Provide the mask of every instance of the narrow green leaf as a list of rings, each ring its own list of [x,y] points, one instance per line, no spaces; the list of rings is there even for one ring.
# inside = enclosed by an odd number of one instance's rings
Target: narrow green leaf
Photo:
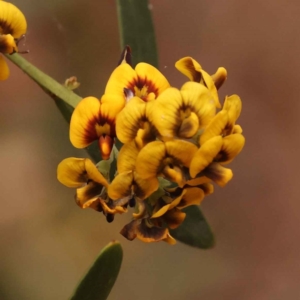
[[[190,206],[182,210],[182,211],[186,213],[186,217],[183,223],[176,229],[170,231],[171,235],[176,239],[182,242],[191,246],[196,247],[203,249],[207,249],[213,247],[215,242],[214,237],[209,225],[206,220],[199,207],[197,206]]]
[[[94,263],[83,279],[80,283],[71,299],[72,300],[106,300],[117,278],[121,265],[123,254],[122,248],[119,242],[111,242],[102,250],[99,256]]]
[[[117,0],[117,7],[119,24],[119,28],[121,40],[121,46],[122,50],[128,44],[132,50],[132,58],[133,66],[140,62],[146,62],[158,68],[158,61],[154,28],[152,20],[150,7],[147,0]]]

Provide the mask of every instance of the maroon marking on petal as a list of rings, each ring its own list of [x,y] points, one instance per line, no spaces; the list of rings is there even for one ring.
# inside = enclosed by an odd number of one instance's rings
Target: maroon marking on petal
[[[152,80],[146,77],[143,79],[142,80],[139,76],[138,79],[130,82],[128,84],[125,88],[129,89],[134,92],[135,91],[134,87],[137,87],[140,91],[145,85],[147,88],[147,95],[151,93],[153,93],[155,94],[155,98],[157,98],[158,94],[158,87],[154,84]],[[142,97],[141,99],[145,101],[146,101],[146,97]]]
[[[193,80],[193,81],[198,82],[200,82],[202,76],[200,72],[196,71],[194,66],[191,60],[186,60],[184,63],[186,68],[190,70],[192,72]]]
[[[3,35],[4,34],[9,34],[13,35],[15,30],[14,29],[8,22],[2,19],[0,19],[0,27]]]
[[[98,139],[98,137],[95,126],[97,124],[99,124],[99,117],[92,117],[94,118],[90,119],[88,123],[84,129],[84,141],[88,144]]]

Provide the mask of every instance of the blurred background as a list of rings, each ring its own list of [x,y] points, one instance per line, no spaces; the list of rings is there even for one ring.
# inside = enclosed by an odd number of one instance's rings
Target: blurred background
[[[298,299],[300,292],[300,241],[299,160],[297,152],[300,146],[298,113],[300,107],[299,100],[300,6],[298,1],[262,1],[230,0],[226,1],[166,0],[150,0],[157,37],[161,70],[174,86],[180,87],[186,79],[174,67],[175,61],[184,56],[193,56],[210,74],[223,65],[228,71],[228,80],[220,91],[221,97],[237,93],[243,100],[243,110],[239,121],[246,137],[246,147],[230,166],[234,172],[234,179],[224,188],[217,187],[214,194],[208,197],[201,206],[216,235],[217,244],[212,250],[198,250],[179,243],[173,247],[163,243],[145,244],[137,240],[129,242],[117,232],[130,220],[130,215],[118,216],[112,224],[108,224],[103,216],[92,210],[81,210],[73,201],[74,191],[63,186],[56,181],[56,167],[61,160],[70,156],[85,157],[85,151],[73,148],[69,141],[68,126],[50,98],[20,70],[10,63],[11,77],[0,84],[0,134],[1,194],[0,299],[22,299],[38,300],[67,299],[100,250],[112,239],[120,240],[124,249],[124,259],[121,271],[109,300],[125,299],[161,300],[202,299],[217,300],[221,299],[260,300]],[[50,1],[16,0],[12,2],[21,9],[27,18],[28,31],[25,45],[21,44],[21,50],[29,49],[26,59],[60,82],[75,74],[82,86],[76,92],[82,96],[101,96],[108,78],[119,58],[120,51],[115,1],[54,0]]]

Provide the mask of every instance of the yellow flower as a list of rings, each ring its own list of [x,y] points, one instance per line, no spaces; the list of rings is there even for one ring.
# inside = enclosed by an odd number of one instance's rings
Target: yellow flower
[[[154,127],[149,119],[149,113],[151,110],[151,108],[156,101],[145,102],[138,97],[133,97],[121,112],[118,114],[116,122],[116,131],[118,139],[123,143],[129,143],[134,140],[136,144],[140,149],[150,142],[156,140],[156,132]]]
[[[215,101],[216,107],[220,109],[219,99],[217,89],[221,87],[221,86],[225,81],[227,77],[227,73],[226,69],[222,67],[218,69],[216,73],[211,76],[203,70],[201,66],[197,61],[190,57],[184,57],[176,62],[175,66],[179,71],[185,75],[192,81],[198,82],[204,85],[211,93]]]
[[[169,83],[166,79],[157,69],[150,65],[145,63],[139,63],[134,70],[127,62],[127,53],[125,48],[122,57],[121,63],[113,72],[110,77],[106,86],[104,94],[100,100],[94,97],[88,97],[82,100],[75,109],[72,116],[70,126],[70,139],[73,146],[80,148],[84,148],[91,144],[93,141],[98,140],[101,153],[103,159],[108,159],[116,136],[115,124],[117,115],[120,113],[126,104],[133,96],[137,96],[142,101],[149,101],[156,98],[162,91],[169,87]]]
[[[119,153],[117,163],[117,169],[118,173],[110,185],[108,189],[108,194],[111,199],[115,200],[130,196],[133,196],[139,201],[143,200],[150,196],[152,193],[156,191],[159,185],[158,180],[156,177],[146,180],[140,177],[135,170],[136,161],[139,151],[134,142],[132,142],[127,144],[123,145]]]
[[[208,177],[213,180],[219,185],[224,186],[233,176],[232,171],[222,166],[222,164],[227,164],[233,160],[235,156],[239,154],[243,148],[245,143],[245,138],[241,133],[242,131],[240,127],[236,127],[235,123],[239,116],[241,111],[241,100],[236,94],[229,97],[226,97],[223,108],[211,121],[204,130],[199,139],[200,147],[195,154],[191,162],[190,173],[192,178],[204,176]]]
[[[164,227],[158,226],[155,221],[148,218],[140,219],[131,221],[130,223],[124,226],[120,233],[129,240],[133,240],[137,237],[139,239],[144,242],[152,242],[165,241],[170,244],[175,244],[176,240],[170,235],[168,228]]]
[[[211,77],[192,57],[186,57],[176,62],[176,67],[191,80],[179,89],[170,86],[165,77],[156,68],[144,63],[138,64],[134,70],[130,65],[130,48],[126,47],[121,57],[120,64],[112,73],[100,100],[94,97],[87,97],[80,102],[72,115],[70,127],[70,140],[75,147],[84,148],[94,141],[98,140],[103,160],[111,158],[98,164],[101,174],[91,160],[71,158],[62,161],[58,168],[58,179],[65,185],[77,188],[76,201],[81,208],[90,207],[103,212],[108,221],[112,221],[115,214],[127,212],[127,205],[135,208],[132,221],[123,227],[121,234],[130,241],[137,238],[145,242],[163,241],[174,245],[176,241],[170,234],[169,230],[174,230],[182,224],[186,216],[182,209],[192,205],[200,205],[206,195],[213,193],[214,189],[212,181],[221,186],[226,185],[233,175],[232,170],[223,166],[233,160],[241,151],[245,142],[241,127],[236,123],[241,111],[242,106],[240,98],[236,95],[225,98],[223,108],[217,112],[220,107],[218,90],[224,82],[228,74],[224,68],[220,68]],[[123,143],[118,154],[116,150],[110,155],[116,137]],[[112,159],[117,156],[116,169]],[[110,166],[103,172],[103,165]]]
[[[145,102],[152,100],[158,97],[164,90],[170,86],[166,78],[154,67],[149,64],[145,63],[140,63],[136,65],[135,70],[127,63],[123,61],[113,72],[110,77],[106,86],[105,91],[105,97],[114,97],[118,98],[120,102],[123,101],[125,107],[126,100],[127,101],[134,96],[141,98]]]
[[[23,14],[17,7],[10,3],[4,1],[0,1],[0,53],[8,54],[12,54],[18,51],[17,43],[20,38],[26,33],[27,25],[26,20]],[[0,54],[0,80],[4,80],[8,78],[9,74],[9,70],[4,57]]]
[[[216,108],[215,104],[210,92],[201,84],[194,82],[188,82],[183,85],[180,91],[175,88],[170,88],[164,91],[157,99],[152,107],[152,112],[150,118],[152,122],[162,137],[170,139],[177,137],[187,139],[192,137],[201,129],[211,121],[215,114]]]
[[[106,179],[98,170],[96,166],[92,162],[92,161],[86,158],[74,158],[73,157],[64,159],[58,166],[57,171],[57,179],[63,184],[68,187],[77,188],[75,198],[77,204],[82,208],[92,208],[98,211],[102,211],[110,223],[113,219],[113,215],[117,213],[123,213],[127,211],[126,207],[129,199],[123,199],[120,201],[112,201],[107,194],[108,183]]]

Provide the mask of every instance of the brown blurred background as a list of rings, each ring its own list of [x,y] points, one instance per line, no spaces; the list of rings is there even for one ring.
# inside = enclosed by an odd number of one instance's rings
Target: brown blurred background
[[[299,112],[300,24],[300,5],[298,1],[262,1],[230,0],[226,1],[166,0],[150,0],[155,24],[161,69],[173,85],[180,86],[186,79],[173,68],[175,61],[184,56],[193,56],[211,74],[220,66],[227,67],[229,79],[219,93],[223,96],[235,93],[241,96],[244,105],[240,120],[246,139],[245,149],[231,166],[234,172],[234,179],[223,189],[217,187],[215,193],[206,199],[202,207],[215,232],[217,243],[214,249],[203,251],[180,244],[170,246],[164,243],[144,244],[138,241],[128,242],[118,232],[131,216],[118,216],[112,224],[107,224],[104,217],[91,210],[80,210],[73,201],[74,191],[59,184],[56,179],[56,165],[67,156],[86,156],[84,151],[74,149],[69,142],[67,125],[50,98],[19,69],[10,64],[11,74],[9,80],[0,83],[0,128],[1,144],[0,151],[1,177],[1,268],[0,299],[27,299],[34,300],[67,299],[102,247],[114,238],[121,241],[124,251],[124,261],[116,284],[109,298],[113,300],[124,299],[162,300],[201,299],[217,300],[221,299],[264,300],[299,299],[300,287],[299,181],[299,159],[296,150],[300,148],[297,116]],[[29,26],[26,43],[21,49],[30,49],[27,59],[60,82],[75,74],[81,83],[78,93],[82,96],[101,96],[106,82],[119,57],[120,51],[115,1],[15,0],[14,2],[26,15]]]

